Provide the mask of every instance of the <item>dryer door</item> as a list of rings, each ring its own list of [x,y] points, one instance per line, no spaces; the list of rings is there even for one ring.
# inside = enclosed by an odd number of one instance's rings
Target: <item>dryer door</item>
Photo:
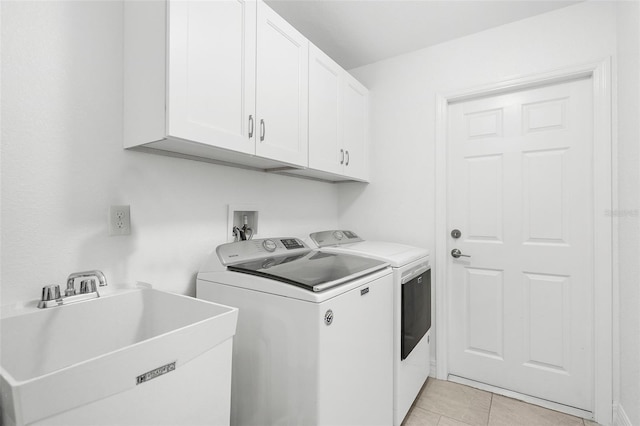
[[[431,270],[429,269],[421,274],[402,284],[401,304],[402,308],[401,323],[401,360],[405,359],[431,327]]]

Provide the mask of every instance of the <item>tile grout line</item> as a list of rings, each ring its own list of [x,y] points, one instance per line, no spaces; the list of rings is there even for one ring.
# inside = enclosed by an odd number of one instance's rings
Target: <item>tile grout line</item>
[[[493,402],[494,394],[492,391],[491,396],[490,406],[489,410],[487,422],[487,426],[489,425],[490,420],[491,416],[491,412],[493,408]]]

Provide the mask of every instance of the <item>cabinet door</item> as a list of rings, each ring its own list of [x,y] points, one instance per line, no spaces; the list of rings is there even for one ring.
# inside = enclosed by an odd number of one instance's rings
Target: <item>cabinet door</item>
[[[256,99],[257,127],[256,155],[300,166],[308,166],[308,45],[308,40],[265,4],[261,0],[258,4],[257,75],[257,94]]]
[[[255,153],[255,90],[256,6],[255,0],[232,0],[194,1],[169,1],[169,36],[168,121],[168,135],[246,153]],[[254,131],[251,138],[251,123]]]
[[[310,42],[309,47],[309,168],[341,174],[344,161],[344,150],[340,143],[340,95],[343,71],[341,67]]]
[[[368,90],[350,75],[345,73],[342,95],[341,105],[342,129],[342,144],[345,149],[345,164],[343,172],[346,176],[358,179],[368,180]]]

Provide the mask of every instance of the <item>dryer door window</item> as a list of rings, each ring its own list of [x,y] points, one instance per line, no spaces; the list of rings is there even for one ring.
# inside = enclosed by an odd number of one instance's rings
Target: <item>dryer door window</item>
[[[431,327],[431,269],[416,277],[402,285],[402,296],[401,304],[402,308],[401,325],[401,360],[406,359],[414,348]]]

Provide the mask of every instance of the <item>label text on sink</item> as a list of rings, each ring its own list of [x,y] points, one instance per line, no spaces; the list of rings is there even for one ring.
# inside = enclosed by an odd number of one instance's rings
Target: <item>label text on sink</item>
[[[144,383],[150,380],[173,371],[175,370],[176,366],[176,361],[170,363],[157,368],[147,372],[138,376],[137,375],[136,384],[137,385]]]

